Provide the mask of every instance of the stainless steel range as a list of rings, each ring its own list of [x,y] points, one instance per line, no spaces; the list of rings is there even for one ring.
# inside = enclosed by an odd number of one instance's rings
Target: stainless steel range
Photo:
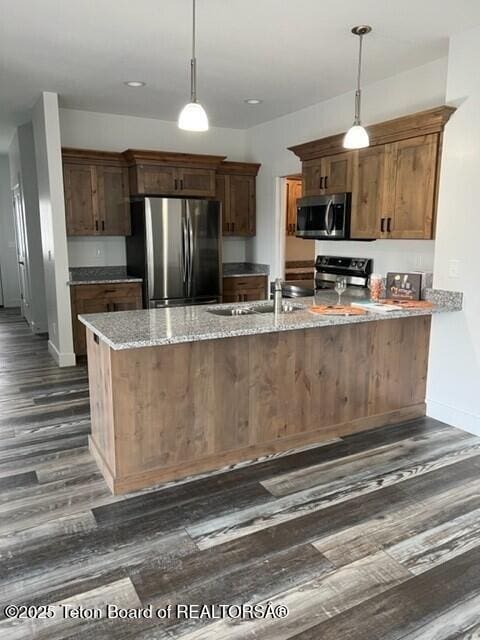
[[[352,292],[358,291],[359,294],[364,294],[368,284],[368,280],[373,270],[373,260],[368,258],[329,256],[318,255],[316,259],[315,266],[315,280],[297,280],[284,282],[282,288],[284,297],[289,298],[313,296],[316,290],[334,289],[336,278],[341,276],[346,278],[349,289]]]

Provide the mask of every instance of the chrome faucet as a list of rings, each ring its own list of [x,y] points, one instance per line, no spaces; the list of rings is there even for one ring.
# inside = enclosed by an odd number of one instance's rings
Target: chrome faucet
[[[283,312],[283,302],[282,281],[280,278],[275,279],[274,292],[274,310],[275,316]]]

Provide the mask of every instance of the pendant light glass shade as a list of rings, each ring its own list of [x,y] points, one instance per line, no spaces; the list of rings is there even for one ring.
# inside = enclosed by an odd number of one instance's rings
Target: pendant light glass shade
[[[363,36],[371,32],[371,27],[367,25],[361,25],[353,28],[351,32],[359,37],[359,55],[358,60],[357,87],[355,95],[355,115],[353,125],[347,132],[344,138],[343,143],[344,148],[351,149],[358,149],[368,147],[370,143],[368,134],[366,130],[361,124],[361,76],[362,54]]]
[[[357,149],[364,148],[369,146],[369,138],[368,134],[366,130],[362,125],[358,124],[354,124],[347,132],[344,138],[343,144],[344,148],[351,149]]]
[[[193,0],[193,10],[192,15],[193,19],[192,38],[192,56],[190,64],[191,82],[191,100],[182,110],[179,116],[178,125],[179,129],[195,132],[201,132],[209,130],[209,124],[207,115],[202,105],[197,100],[197,64],[195,52],[196,34],[196,2]]]
[[[182,110],[179,116],[178,123],[178,127],[183,130],[200,132],[209,130],[209,124],[207,115],[201,104],[197,102],[189,102]]]

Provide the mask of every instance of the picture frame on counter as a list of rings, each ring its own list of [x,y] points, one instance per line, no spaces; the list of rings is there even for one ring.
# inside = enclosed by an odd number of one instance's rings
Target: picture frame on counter
[[[387,299],[396,300],[420,300],[422,292],[422,273],[396,272],[388,272],[386,280],[386,295]]]

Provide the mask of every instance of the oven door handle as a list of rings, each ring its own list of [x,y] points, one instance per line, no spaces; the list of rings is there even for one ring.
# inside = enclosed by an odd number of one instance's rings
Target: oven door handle
[[[333,228],[333,217],[331,214],[333,204],[333,200],[331,199],[330,199],[327,206],[325,214],[325,228],[328,236],[329,234],[330,236]]]

